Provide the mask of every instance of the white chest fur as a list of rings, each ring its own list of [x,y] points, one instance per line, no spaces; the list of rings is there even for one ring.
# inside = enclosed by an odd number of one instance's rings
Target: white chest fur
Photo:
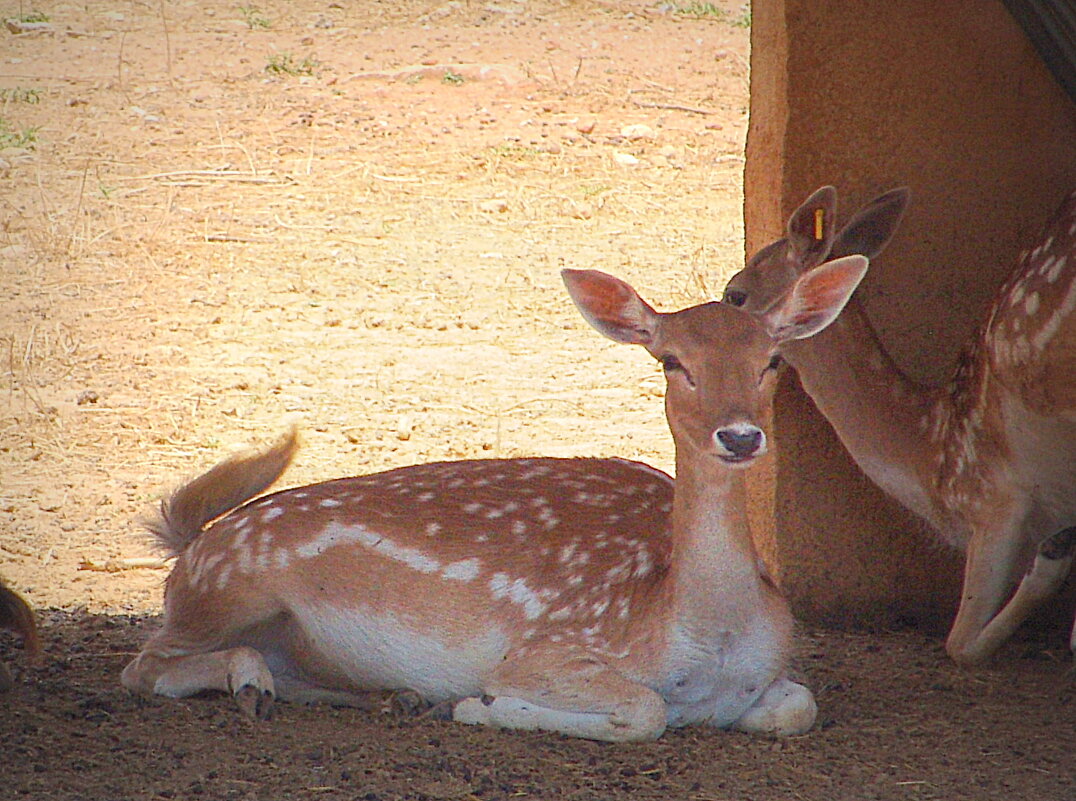
[[[759,615],[744,630],[723,632],[720,636],[701,641],[692,637],[690,632],[679,626],[673,632],[665,683],[655,689],[664,697],[668,705],[668,725],[679,726],[702,722],[717,726],[728,726],[740,718],[755,702],[781,671],[781,645],[776,634]]]

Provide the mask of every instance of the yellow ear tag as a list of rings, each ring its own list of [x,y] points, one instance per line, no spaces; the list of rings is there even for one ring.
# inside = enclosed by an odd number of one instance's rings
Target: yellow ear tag
[[[817,241],[821,241],[823,238],[824,208],[817,208],[814,213],[814,237]]]

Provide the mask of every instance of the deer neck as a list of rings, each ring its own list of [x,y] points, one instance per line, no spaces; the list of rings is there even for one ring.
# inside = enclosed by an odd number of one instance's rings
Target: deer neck
[[[783,356],[797,370],[802,386],[831,426],[860,469],[875,483],[909,509],[937,525],[937,508],[931,494],[931,472],[937,468],[926,429],[931,409],[939,402],[940,392],[914,382],[899,369],[883,347],[860,302],[854,297],[834,323],[811,339],[786,343]]]
[[[678,619],[690,625],[736,625],[732,621],[749,615],[757,608],[760,590],[759,564],[752,542],[746,514],[746,498],[742,472],[732,469],[713,456],[706,454],[693,454],[689,457],[677,448],[675,494],[671,519],[673,530],[673,566],[670,573],[673,589],[673,604]]]

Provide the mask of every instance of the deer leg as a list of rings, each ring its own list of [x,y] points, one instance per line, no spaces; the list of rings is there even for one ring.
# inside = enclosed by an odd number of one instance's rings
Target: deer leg
[[[508,656],[485,685],[487,695],[462,699],[454,706],[453,719],[459,722],[528,730],[541,729],[589,739],[620,742],[656,739],[663,733],[668,718],[665,703],[659,694],[611,669],[599,658],[581,649],[557,648],[538,653],[534,651]]]
[[[387,710],[409,715],[427,711],[432,706],[418,694],[410,690],[371,690],[367,691],[339,689],[320,686],[291,676],[274,676],[277,700],[303,704],[325,704],[371,711]]]
[[[778,736],[792,736],[805,733],[813,726],[817,713],[817,705],[811,691],[806,687],[785,678],[781,678],[771,683],[751,707],[732,725],[733,729],[750,733]]]
[[[241,710],[250,718],[265,718],[269,716],[275,691],[273,678],[261,654],[253,648],[243,646],[211,652],[166,656],[156,653],[147,646],[121,673],[121,683],[130,690],[147,694],[155,694],[176,698],[184,697],[206,690],[217,690],[230,693]],[[160,646],[160,641],[151,644]]]
[[[993,650],[1012,634],[1036,607],[1057,593],[1071,570],[1076,542],[1076,527],[1068,527],[1046,538],[1041,542],[1030,570],[1024,575],[1011,599],[986,626],[980,636]]]
[[[1018,538],[1006,531],[994,538],[984,537],[969,544],[961,605],[946,644],[947,651],[959,664],[976,665],[989,658],[1015,631],[1035,608],[1057,592],[1071,568],[1076,541],[1076,527],[1062,530],[1042,541],[1030,570],[1023,576],[1011,598],[1005,603],[1004,598],[1012,579],[1013,568],[1017,558]]]

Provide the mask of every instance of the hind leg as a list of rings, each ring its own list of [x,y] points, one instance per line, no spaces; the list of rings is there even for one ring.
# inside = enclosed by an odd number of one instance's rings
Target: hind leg
[[[1057,593],[1071,570],[1076,544],[1076,526],[1059,531],[1041,541],[1031,568],[1022,578],[1011,598],[1002,606],[1000,597],[1013,559],[996,558],[987,567],[995,571],[997,587],[976,597],[972,593],[987,581],[976,582],[974,551],[969,547],[968,570],[965,579],[965,596],[947,644],[950,654],[961,664],[975,664],[983,661],[994,652],[1008,639],[1035,608]],[[980,609],[980,615],[969,622],[968,609]]]
[[[324,704],[359,709],[369,711],[390,711],[406,714],[415,714],[429,709],[430,705],[418,693],[408,690],[352,690],[326,687],[287,675],[278,675],[274,677],[276,688],[276,697],[281,701],[311,705],[316,704]]]
[[[167,648],[167,642],[163,637],[153,639],[139,655],[125,667],[120,678],[123,686],[135,692],[161,695],[174,698],[184,697],[206,690],[217,690],[231,694],[242,711],[250,718],[268,718],[276,692],[273,677],[261,654],[253,648],[242,646],[222,650],[173,655],[179,648]]]

